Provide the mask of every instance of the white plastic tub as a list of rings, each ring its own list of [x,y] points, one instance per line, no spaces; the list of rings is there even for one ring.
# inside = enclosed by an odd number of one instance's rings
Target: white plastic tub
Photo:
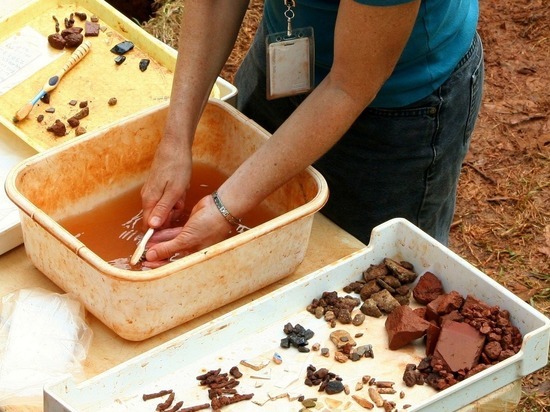
[[[138,272],[115,268],[99,257],[57,223],[61,219],[90,209],[115,195],[144,184],[158,141],[162,136],[168,105],[143,112],[112,126],[103,128],[82,139],[39,154],[21,163],[10,172],[6,184],[7,195],[20,209],[22,230],[27,253],[34,265],[63,290],[74,293],[94,315],[121,337],[131,340],[143,340],[213,310],[272,283],[292,273],[303,260],[310,236],[314,213],[322,207],[328,198],[328,190],[324,178],[312,168],[308,168],[265,200],[265,204],[277,217],[250,230],[160,268],[148,271]],[[213,99],[207,106],[198,128],[193,147],[194,159],[215,167],[228,176],[268,138],[268,133],[227,103]]]
[[[304,385],[305,369],[309,364],[327,368],[341,376],[353,393],[368,398],[365,388],[356,393],[354,384],[367,374],[377,379],[394,381],[398,394],[402,389],[407,395],[401,400],[398,395],[384,396],[389,400],[395,400],[400,411],[406,403],[413,405],[406,411],[455,411],[546,365],[550,333],[550,320],[455,254],[403,219],[394,219],[379,226],[374,230],[368,246],[344,259],[327,266],[255,301],[191,331],[82,383],[69,379],[45,387],[45,410],[49,412],[72,411],[151,411],[156,404],[143,402],[141,395],[172,388],[187,407],[209,401],[205,390],[198,386],[195,376],[212,369],[222,368],[225,372],[240,361],[262,355],[268,358],[276,351],[283,357],[282,365],[270,364],[272,380],[263,380],[263,387],[257,387],[249,377],[250,371],[239,365],[245,376],[238,388],[239,393],[255,393],[253,400],[265,399],[266,393],[277,395],[285,392],[313,397],[323,397],[316,387],[310,388]],[[278,346],[283,334],[282,329],[285,322],[298,323],[316,333],[309,343],[320,342],[322,346],[332,347],[327,342],[331,330],[323,319],[317,319],[305,311],[306,306],[325,291],[337,290],[357,279],[370,264],[378,264],[385,256],[412,262],[418,274],[430,271],[439,275],[446,291],[455,290],[464,295],[472,294],[491,305],[497,305],[510,312],[511,320],[520,330],[524,337],[522,348],[517,354],[439,393],[425,385],[407,389],[401,380],[406,363],[417,363],[424,355],[423,344],[411,345],[397,351],[388,350],[383,318],[368,318],[360,328],[366,333],[358,340],[358,344],[372,343],[375,358],[341,364],[316,352],[302,354],[293,349],[283,350]],[[298,411],[302,405],[283,397],[260,406],[248,401],[225,407],[227,411]],[[285,369],[296,372],[297,379],[287,387],[277,388]],[[346,411],[363,411],[348,395],[341,393],[330,397],[352,404]]]

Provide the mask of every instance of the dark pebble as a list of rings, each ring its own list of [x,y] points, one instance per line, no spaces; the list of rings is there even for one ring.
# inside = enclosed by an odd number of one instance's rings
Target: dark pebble
[[[121,55],[126,53],[134,48],[134,44],[130,41],[124,41],[120,43],[119,43],[113,47],[110,51],[115,54]]]
[[[139,68],[142,72],[146,71],[150,62],[150,60],[148,59],[141,59],[139,63]]]

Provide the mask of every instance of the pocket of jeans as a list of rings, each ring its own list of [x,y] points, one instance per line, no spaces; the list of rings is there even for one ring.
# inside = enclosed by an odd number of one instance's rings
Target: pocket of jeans
[[[360,136],[358,145],[364,146],[370,151],[377,151],[389,157],[396,155],[401,158],[405,152],[413,157],[424,158],[426,149],[431,152],[432,140],[437,130],[439,108],[434,103],[435,97],[431,96],[413,105],[403,108],[388,109],[382,108],[366,108],[349,131]]]
[[[479,63],[473,72],[470,79],[470,102],[468,115],[466,121],[466,125],[464,132],[463,144],[468,145],[475,126],[481,105],[483,90],[484,71],[483,54],[481,56]]]

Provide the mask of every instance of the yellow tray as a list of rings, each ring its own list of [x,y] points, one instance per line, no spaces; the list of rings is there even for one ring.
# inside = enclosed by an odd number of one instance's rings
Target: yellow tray
[[[31,28],[45,37],[55,32],[54,16],[59,20],[61,30],[65,28],[64,19],[74,12],[86,12],[89,21],[92,15],[97,16],[102,27],[98,37],[84,37],[93,43],[87,56],[64,76],[57,87],[50,94],[49,105],[39,101],[25,120],[13,124],[13,115],[39,92],[46,81],[63,67],[72,52],[66,48],[61,56],[40,69],[5,93],[0,96],[0,120],[9,130],[36,150],[40,152],[75,138],[75,130],[66,124],[68,119],[81,109],[68,103],[73,100],[88,102],[90,114],[81,121],[81,125],[89,132],[101,127],[121,120],[136,113],[161,104],[169,99],[177,52],[145,31],[138,25],[127,18],[103,0],[37,0],[1,21],[0,43],[15,36],[24,28]],[[236,94],[236,89],[219,77],[210,96],[224,100],[232,100]],[[114,63],[115,55],[109,50],[123,40],[131,40],[135,46],[126,56],[126,61],[120,65]],[[67,134],[60,138],[46,130],[58,118],[67,125]],[[145,58],[151,60],[148,69],[143,72],[139,70],[139,61]],[[117,98],[117,104],[111,107],[108,102],[111,97]],[[75,17],[75,26],[84,27],[84,23]],[[36,120],[39,114],[45,115],[41,123]],[[55,108],[55,113],[46,113],[46,108]],[[45,42],[44,47],[51,47]]]

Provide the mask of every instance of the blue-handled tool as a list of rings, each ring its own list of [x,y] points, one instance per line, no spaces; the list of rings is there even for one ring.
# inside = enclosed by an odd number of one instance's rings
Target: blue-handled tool
[[[12,121],[16,123],[26,118],[36,103],[48,92],[56,88],[64,75],[81,60],[89,51],[91,47],[91,41],[85,41],[72,53],[67,62],[58,73],[48,79],[48,80],[38,94],[20,109],[16,113]]]

